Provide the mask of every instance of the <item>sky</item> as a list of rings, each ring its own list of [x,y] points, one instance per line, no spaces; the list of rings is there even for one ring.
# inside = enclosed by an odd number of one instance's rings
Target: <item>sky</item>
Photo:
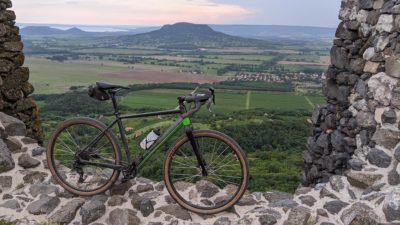
[[[338,14],[341,0],[143,0],[40,0],[13,0],[13,9],[17,15],[17,23],[65,24],[108,25],[138,25],[142,26],[170,24],[178,22],[188,22],[208,24],[247,24],[270,25],[294,25],[309,26],[336,27],[338,23]]]

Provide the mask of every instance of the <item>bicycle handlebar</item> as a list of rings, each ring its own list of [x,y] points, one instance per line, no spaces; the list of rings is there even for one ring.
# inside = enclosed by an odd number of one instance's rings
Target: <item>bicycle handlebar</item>
[[[209,89],[207,92],[203,93],[199,93],[195,94],[195,93],[190,95],[178,97],[179,103],[179,105],[183,106],[184,104],[184,102],[189,103],[195,103],[195,108],[186,113],[185,117],[186,116],[190,116],[194,114],[196,112],[200,110],[201,106],[205,104],[207,102],[209,102],[209,111],[210,109],[211,103],[214,103],[215,105],[215,91],[213,88],[209,88]]]

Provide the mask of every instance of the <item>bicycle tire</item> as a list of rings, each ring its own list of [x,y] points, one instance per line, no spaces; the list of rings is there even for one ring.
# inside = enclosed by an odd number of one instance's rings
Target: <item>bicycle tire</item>
[[[112,151],[115,155],[115,165],[119,165],[122,158],[119,144],[118,140],[113,132],[109,130],[105,131],[106,130],[107,126],[99,121],[91,118],[84,118],[73,118],[60,123],[52,133],[49,139],[46,153],[48,166],[51,173],[54,178],[64,189],[73,194],[80,196],[91,196],[95,195],[100,194],[106,191],[115,183],[118,178],[120,174],[120,170],[113,170],[112,174],[105,184],[98,188],[94,190],[86,191],[80,190],[74,187],[69,184],[58,170],[58,166],[54,156],[54,148],[60,133],[75,125],[82,125],[89,126],[101,132],[106,131],[104,137],[111,143]]]
[[[196,140],[204,137],[213,138],[226,144],[234,151],[240,163],[241,168],[241,172],[243,176],[240,185],[238,189],[234,195],[229,201],[225,202],[225,204],[213,207],[202,207],[194,205],[190,203],[178,193],[171,178],[171,162],[178,151],[184,144],[189,142],[188,136],[184,135],[177,139],[168,152],[163,166],[163,176],[165,185],[171,196],[176,202],[184,208],[190,211],[200,214],[215,214],[226,210],[230,208],[236,204],[241,198],[244,194],[247,188],[249,176],[248,162],[246,157],[239,145],[231,138],[224,134],[217,131],[209,130],[199,130],[193,132],[193,135]]]

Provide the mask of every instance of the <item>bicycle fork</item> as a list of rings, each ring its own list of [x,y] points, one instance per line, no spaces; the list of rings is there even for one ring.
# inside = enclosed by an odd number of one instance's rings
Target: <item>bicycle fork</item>
[[[191,126],[185,126],[185,132],[189,140],[195,154],[198,162],[198,166],[202,169],[202,175],[204,176],[208,176],[208,172],[206,168],[206,163],[203,157],[203,155],[200,149],[199,148],[197,143],[193,135],[193,130]]]

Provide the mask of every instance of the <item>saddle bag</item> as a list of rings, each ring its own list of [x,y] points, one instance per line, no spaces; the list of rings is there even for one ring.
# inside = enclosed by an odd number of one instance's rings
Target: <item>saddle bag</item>
[[[88,95],[92,98],[102,101],[105,101],[110,99],[110,98],[109,94],[105,91],[101,89],[97,86],[93,87],[94,86],[90,86],[88,90]]]

